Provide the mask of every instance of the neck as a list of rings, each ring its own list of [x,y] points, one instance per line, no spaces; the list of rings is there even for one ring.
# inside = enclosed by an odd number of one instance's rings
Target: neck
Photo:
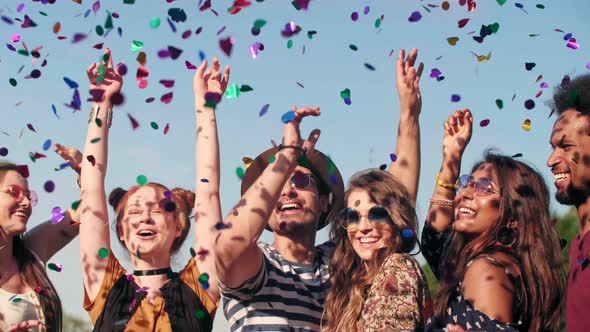
[[[279,251],[284,258],[289,261],[299,263],[304,263],[308,264],[313,263],[315,255],[315,241],[316,233],[314,232],[303,237],[291,237],[274,233],[275,237],[275,241],[273,242],[272,246]]]
[[[0,230],[0,272],[15,262],[14,254],[13,241],[13,237],[7,234],[2,230]]]
[[[584,202],[576,207],[577,208],[579,224],[579,231],[580,237],[583,237],[586,233],[590,231],[590,196],[588,196]]]
[[[143,257],[139,258],[135,255],[131,257],[132,259],[132,265],[134,270],[152,270],[161,269],[165,268],[170,267],[170,257],[167,253],[166,255],[155,255],[148,257]]]

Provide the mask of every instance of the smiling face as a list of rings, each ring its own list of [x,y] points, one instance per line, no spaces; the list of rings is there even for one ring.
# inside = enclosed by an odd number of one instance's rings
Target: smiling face
[[[547,166],[550,167],[555,179],[554,183],[557,189],[556,198],[560,203],[568,205],[579,205],[585,201],[590,194],[590,121],[589,117],[573,109],[570,109],[563,112],[555,123],[551,135],[550,141],[553,151],[547,162]]]
[[[484,163],[478,167],[476,171],[471,174],[472,180],[476,182],[484,177],[491,180],[487,188],[480,188],[479,194],[473,186],[469,186],[455,196],[455,220],[453,224],[454,231],[464,234],[471,238],[477,237],[494,226],[498,222],[500,215],[500,189],[497,184],[499,183],[495,167],[489,163]],[[482,190],[487,189],[485,193]]]
[[[363,260],[370,260],[376,257],[377,250],[390,246],[393,228],[389,219],[387,222],[374,220],[372,224],[369,219],[369,211],[378,204],[372,200],[366,190],[358,189],[353,189],[348,195],[346,207],[354,209],[358,212],[360,219],[356,227],[349,227],[347,230],[348,237],[356,254]]]
[[[27,194],[29,190],[27,180],[16,171],[10,170],[4,173],[0,186],[0,225],[8,236],[12,236],[22,234],[26,231],[26,226],[32,211],[31,204]],[[15,197],[19,190],[23,192],[22,197]]]
[[[164,205],[160,203],[165,199],[164,193],[151,186],[143,186],[129,196],[123,211],[123,218],[119,225],[117,232],[120,240],[124,242],[126,247],[132,255],[139,255],[146,258],[157,255],[170,255],[173,242],[177,237],[181,236],[182,230],[180,225],[177,220],[175,211],[167,212]]]
[[[328,211],[328,200],[326,195],[320,194],[318,187],[317,179],[312,175],[310,170],[304,167],[297,166],[290,178],[295,177],[294,180],[299,185],[304,184],[309,180],[309,185],[305,188],[297,188],[288,180],[282,190],[281,195],[270,217],[269,224],[274,232],[280,234],[299,233],[303,232],[316,231],[320,215]]]

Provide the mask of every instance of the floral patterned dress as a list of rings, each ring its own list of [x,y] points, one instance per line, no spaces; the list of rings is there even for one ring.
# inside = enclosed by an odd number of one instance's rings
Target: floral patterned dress
[[[356,330],[365,332],[388,331],[420,331],[424,329],[425,318],[431,315],[430,295],[424,274],[419,265],[410,255],[397,253],[391,255],[385,259],[369,290],[360,318],[356,326]]]

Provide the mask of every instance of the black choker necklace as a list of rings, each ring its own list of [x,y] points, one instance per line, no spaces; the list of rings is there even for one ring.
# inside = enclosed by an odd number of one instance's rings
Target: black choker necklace
[[[144,276],[161,275],[166,274],[168,275],[173,273],[171,267],[166,268],[151,270],[135,270],[132,275],[139,276]]]

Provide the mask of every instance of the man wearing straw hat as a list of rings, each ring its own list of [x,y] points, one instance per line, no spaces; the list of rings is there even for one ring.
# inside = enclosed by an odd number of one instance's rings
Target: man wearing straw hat
[[[232,331],[319,331],[324,299],[327,295],[329,274],[328,269],[333,245],[329,242],[315,247],[316,231],[327,225],[330,213],[337,213],[342,209],[344,190],[342,177],[331,159],[314,148],[319,136],[319,130],[313,130],[306,142],[301,139],[298,125],[305,116],[319,116],[319,107],[293,108],[293,120],[285,124],[283,143],[260,154],[247,169],[241,185],[242,197],[225,221],[216,244],[217,263],[220,288],[224,300],[223,309]],[[274,241],[271,245],[257,241],[265,228],[274,232]]]

